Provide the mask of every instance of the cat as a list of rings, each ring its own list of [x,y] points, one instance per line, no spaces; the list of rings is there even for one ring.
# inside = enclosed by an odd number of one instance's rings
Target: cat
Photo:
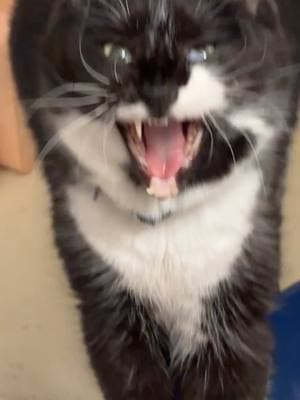
[[[278,288],[280,264],[281,199],[291,133],[296,121],[297,99],[297,77],[292,68],[293,55],[281,24],[277,5],[271,0],[18,0],[13,14],[10,43],[13,68],[19,95],[40,151],[40,156],[52,196],[53,222],[57,245],[71,285],[79,300],[83,334],[90,361],[106,400],[264,400],[268,393],[268,383],[272,378],[272,337],[266,320]]]

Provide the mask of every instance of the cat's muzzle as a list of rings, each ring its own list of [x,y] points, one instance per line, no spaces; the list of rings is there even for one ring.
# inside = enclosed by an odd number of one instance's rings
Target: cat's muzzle
[[[180,121],[168,118],[158,119],[151,118],[143,121],[126,122],[118,123],[119,128],[127,143],[128,148],[139,168],[148,179],[149,185],[146,192],[150,195],[161,199],[165,199],[177,196],[179,191],[177,181],[179,173],[190,168],[195,158],[199,151],[203,134],[203,126],[201,121]]]

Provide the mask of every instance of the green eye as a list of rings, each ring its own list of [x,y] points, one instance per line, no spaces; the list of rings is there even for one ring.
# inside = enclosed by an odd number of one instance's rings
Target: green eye
[[[115,62],[120,62],[126,64],[130,64],[132,61],[132,56],[130,52],[127,48],[108,43],[103,47],[103,51],[106,58],[113,60]]]

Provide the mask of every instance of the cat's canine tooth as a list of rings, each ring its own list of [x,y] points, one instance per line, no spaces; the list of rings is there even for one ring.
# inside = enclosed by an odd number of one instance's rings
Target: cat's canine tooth
[[[141,139],[142,141],[142,122],[140,121],[136,121],[135,124],[136,133],[140,141]]]

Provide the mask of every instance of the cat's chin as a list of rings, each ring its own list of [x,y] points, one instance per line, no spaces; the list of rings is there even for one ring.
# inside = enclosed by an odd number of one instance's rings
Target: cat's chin
[[[124,140],[130,154],[133,162],[139,170],[148,186],[147,191],[148,195],[163,200],[176,197],[179,193],[178,184],[178,177],[190,169],[200,149],[203,133],[203,123],[199,120],[188,120],[182,121],[166,118],[160,119],[148,118],[150,119],[127,122],[118,122],[117,126]]]

